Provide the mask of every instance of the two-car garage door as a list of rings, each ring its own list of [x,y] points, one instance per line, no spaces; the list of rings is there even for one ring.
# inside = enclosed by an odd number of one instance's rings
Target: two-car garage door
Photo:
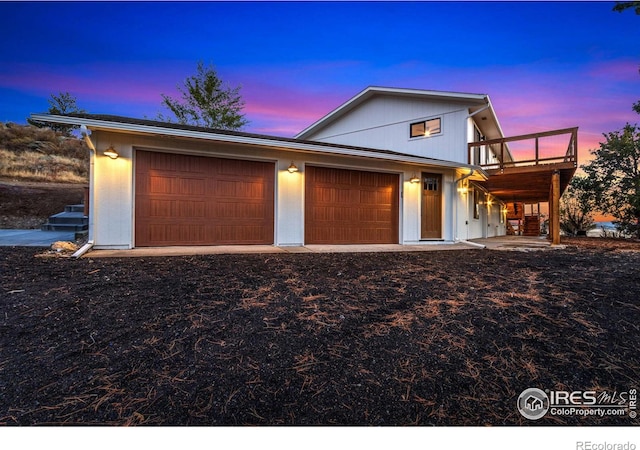
[[[274,204],[275,170],[274,163],[182,155],[138,150],[136,154],[135,215],[135,246],[148,246],[243,244],[274,244]],[[398,243],[398,228],[399,180],[396,174],[307,166],[305,173],[305,244],[343,244]]]
[[[243,244],[272,244],[274,235],[274,186],[275,170],[274,163],[225,159],[143,151],[137,150],[136,155],[135,226],[135,246]]]

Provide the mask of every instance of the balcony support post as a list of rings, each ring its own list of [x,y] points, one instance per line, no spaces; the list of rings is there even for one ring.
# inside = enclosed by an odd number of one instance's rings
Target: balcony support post
[[[555,170],[552,176],[550,202],[550,232],[552,245],[560,245],[560,172]]]

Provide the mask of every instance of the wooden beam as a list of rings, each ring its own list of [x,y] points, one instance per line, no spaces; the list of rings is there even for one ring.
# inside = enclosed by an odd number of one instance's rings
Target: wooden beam
[[[485,168],[485,170],[490,176],[506,174],[528,173],[547,172],[552,172],[555,170],[565,169],[575,171],[576,170],[575,163],[571,162],[559,162],[555,163],[533,165],[513,166],[509,165],[512,163],[507,163],[503,169],[497,168]],[[539,159],[538,161],[557,160],[561,158],[554,157],[550,158]],[[529,161],[518,161],[517,164],[529,162],[533,162],[533,160]]]
[[[550,216],[550,224],[553,223],[552,229],[552,245],[560,245],[560,196],[561,192],[560,185],[560,173],[557,171],[552,174],[551,193]]]

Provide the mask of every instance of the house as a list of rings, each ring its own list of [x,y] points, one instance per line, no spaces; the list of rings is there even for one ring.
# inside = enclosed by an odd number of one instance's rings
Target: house
[[[227,131],[106,115],[33,115],[33,120],[81,126],[92,152],[90,178],[90,239],[96,249],[125,249],[147,246],[246,244],[271,244],[279,246],[297,246],[311,244],[419,244],[450,243],[507,234],[509,204],[530,204],[543,201],[554,205],[576,169],[577,128],[506,139],[488,95],[390,88],[369,87],[292,138]],[[565,139],[568,132],[568,143],[563,141],[560,158],[540,157],[538,140],[548,136]],[[511,146],[524,140],[535,140],[535,158],[520,164],[514,158]]]
[[[530,395],[525,401],[525,406],[529,411],[534,412],[540,410],[544,408],[544,405],[542,400],[532,395]]]

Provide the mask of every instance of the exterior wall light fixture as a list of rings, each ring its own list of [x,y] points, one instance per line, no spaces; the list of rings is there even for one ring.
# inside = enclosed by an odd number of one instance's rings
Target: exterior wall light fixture
[[[112,145],[102,153],[112,159],[117,159],[119,156],[118,152],[114,149]]]
[[[294,163],[293,160],[287,170],[291,173],[298,172],[299,169],[298,168]]]
[[[412,184],[418,183],[420,182],[420,178],[418,178],[415,174],[409,179],[410,183],[414,183]]]

